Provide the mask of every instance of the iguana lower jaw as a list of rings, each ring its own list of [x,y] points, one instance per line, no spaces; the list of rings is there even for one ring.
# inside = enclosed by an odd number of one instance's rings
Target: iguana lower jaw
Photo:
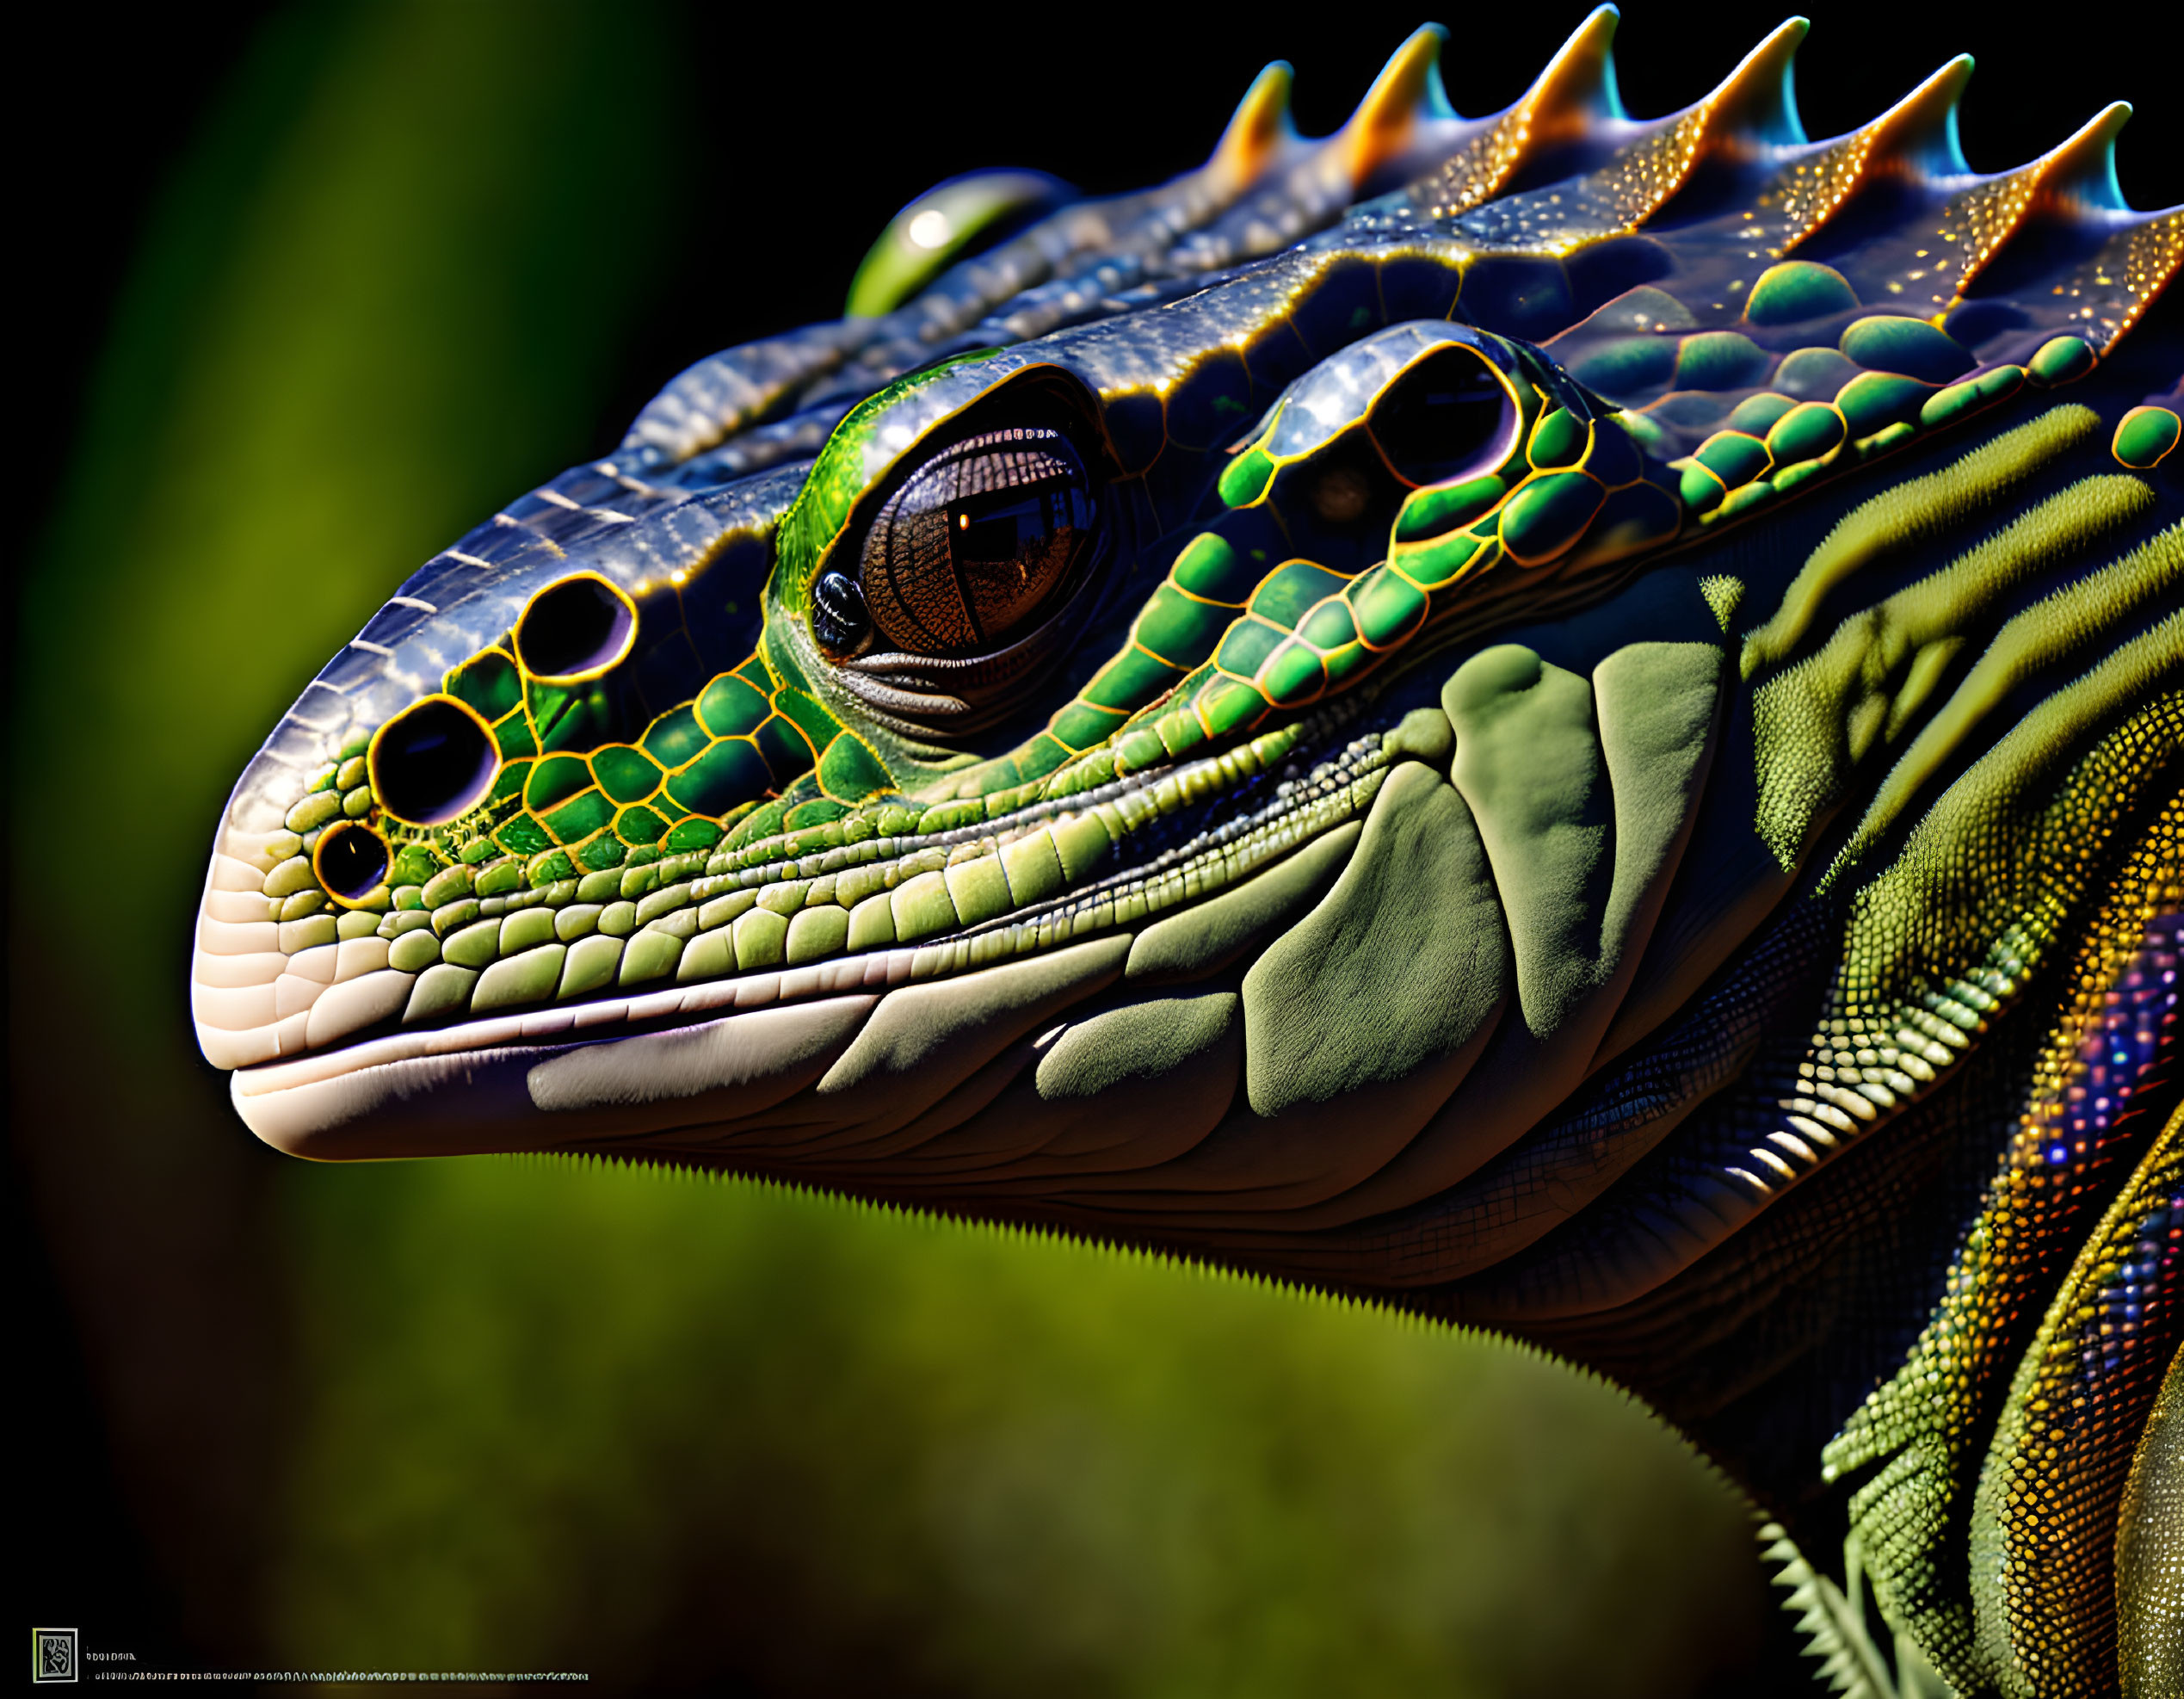
[[[546,1149],[734,1171],[1167,1250],[1517,1333],[1631,1384],[1730,1466],[1796,1538],[1787,1571],[1851,1675],[1980,1692],[2159,1694],[2175,1684],[2176,1350],[2184,1332],[2184,1124],[2176,1113],[2175,938],[2184,900],[2184,343],[2168,287],[2184,255],[2184,209],[2137,213],[2115,187],[2113,107],[2040,160],[1983,177],[1956,151],[1961,59],[1849,136],[1808,141],[1789,89],[1794,19],[1685,112],[1632,121],[1617,98],[1604,7],[1506,113],[1461,119],[1441,87],[1437,29],[1414,35],[1335,137],[1296,137],[1279,66],[1256,83],[1206,166],[1144,194],[1093,201],[1023,172],[956,179],[904,208],[852,287],[852,316],[713,356],[663,390],[616,450],[526,495],[427,564],[311,685],[242,778],[219,831],[192,968],[200,1040],[261,1138],[327,1160]]]

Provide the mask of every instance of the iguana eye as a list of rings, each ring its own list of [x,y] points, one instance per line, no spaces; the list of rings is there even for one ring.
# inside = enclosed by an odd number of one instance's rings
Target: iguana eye
[[[1370,431],[1392,470],[1410,483],[1420,485],[1446,482],[1496,468],[1515,450],[1522,416],[1507,378],[1478,351],[1462,343],[1446,343],[1410,368],[1376,403],[1371,415]]]
[[[863,638],[860,616],[867,617],[884,640],[902,653],[960,658],[992,651],[1024,630],[1072,584],[1093,541],[1097,513],[1092,482],[1083,458],[1065,435],[1050,427],[1027,426],[980,432],[940,450],[905,478],[877,512],[864,541],[857,577],[830,571],[814,586],[815,631],[830,648],[849,649]]]

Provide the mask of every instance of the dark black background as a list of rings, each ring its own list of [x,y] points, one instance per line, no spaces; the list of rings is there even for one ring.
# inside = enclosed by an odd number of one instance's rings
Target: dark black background
[[[593,445],[603,450],[661,381],[713,348],[832,313],[863,250],[896,209],[935,181],[982,164],[1026,164],[1050,170],[1095,192],[1138,187],[1194,164],[1261,64],[1282,56],[1297,66],[1297,119],[1306,134],[1336,127],[1418,15],[1340,0],[1333,7],[1261,13],[1073,7],[1003,13],[918,6],[877,20],[823,8],[668,8],[662,17],[687,40],[686,127],[696,203],[628,345]],[[42,8],[9,25],[12,458],[7,539],[9,580],[36,538],[75,437],[87,381],[150,209],[271,7],[230,4],[138,10]],[[2184,200],[2184,116],[2172,53],[2071,9],[2014,34],[2001,15],[1865,7],[1821,11],[1801,58],[1800,102],[1809,133],[1824,137],[1866,120],[1956,51],[1974,51],[1981,63],[1963,114],[1963,146],[1975,168],[2001,170],[2055,145],[2113,97],[2141,105],[2122,145],[2121,181],[2133,204],[2156,207]],[[212,1651],[184,1645],[110,1473],[94,1382],[13,1161],[9,1233],[18,1249],[16,1350],[30,1424],[18,1443],[17,1547],[28,1567],[19,1600],[33,1622],[60,1621],[91,1597],[148,1659]],[[1618,48],[1624,96],[1633,114],[1650,115],[1696,100],[1780,15],[1769,9],[1631,4]],[[1443,59],[1451,98],[1467,114],[1495,110],[1514,99],[1582,13],[1568,5],[1509,8],[1485,37],[1460,21]]]

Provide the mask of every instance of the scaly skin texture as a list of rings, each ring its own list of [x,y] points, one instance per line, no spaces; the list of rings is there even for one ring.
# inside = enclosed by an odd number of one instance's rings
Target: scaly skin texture
[[[2019,171],[1971,175],[1953,142],[1961,60],[1853,135],[1810,143],[1790,96],[1792,21],[1687,112],[1634,122],[1618,103],[1603,9],[1506,114],[1458,118],[1422,30],[1335,137],[1293,133],[1283,65],[1260,77],[1206,168],[1145,194],[1087,202],[1034,173],[973,176],[907,207],[856,279],[850,317],[714,356],[674,381],[610,458],[567,472],[427,563],[309,689],[240,781],[215,846],[194,976],[201,1040],[261,1137],[312,1158],[583,1148],[767,1175],[1184,1252],[1523,1335],[1631,1384],[1731,1467],[1801,1546],[1799,1602],[1844,1683],[1945,1680],[1968,1694],[2161,1693],[2177,1670],[2177,1285],[2184,1214],[2173,1044],[2184,874],[2180,338],[2164,291],[2184,254],[2184,212],[2131,212],[2109,163],[2121,108]]]

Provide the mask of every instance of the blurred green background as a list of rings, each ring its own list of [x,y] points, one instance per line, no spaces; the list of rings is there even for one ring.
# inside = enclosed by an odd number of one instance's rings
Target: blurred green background
[[[1222,42],[1155,65],[1136,45],[989,35],[975,65],[918,31],[863,37],[834,64],[792,58],[739,15],[622,5],[382,3],[271,9],[244,22],[158,178],[15,611],[9,961],[14,1146],[42,1355],[30,1513],[51,1531],[35,1617],[83,1624],[86,1644],[192,1665],[578,1670],[624,1686],[775,1693],[1657,1695],[1772,1691],[1764,1596],[1741,1502],[1675,1438],[1617,1393],[1517,1349],[1170,1264],[748,1185],[594,1164],[499,1159],[333,1169],[281,1160],[251,1142],[189,1039],[185,998],[188,925],[218,807],[255,744],[311,675],[415,565],[514,492],[610,442],[648,390],[709,348],[833,312],[864,244],[925,183],[979,163],[1027,163],[1115,189],[1188,165],[1261,59],[1311,42]],[[1412,22],[1367,22],[1311,63],[1307,129],[1330,128]],[[1515,25],[1507,61],[1459,93],[1467,111],[1511,97],[1572,18]],[[1057,90],[1126,90],[1129,133],[1112,136]]]

